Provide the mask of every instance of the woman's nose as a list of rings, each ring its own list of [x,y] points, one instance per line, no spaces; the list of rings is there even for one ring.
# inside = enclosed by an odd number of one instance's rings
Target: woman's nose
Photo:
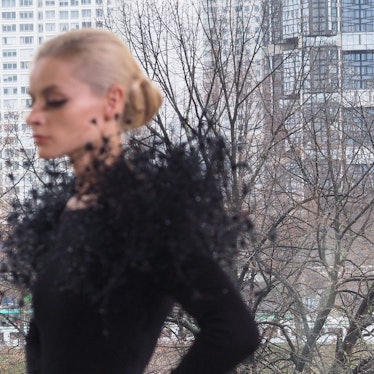
[[[31,127],[39,125],[42,123],[42,116],[40,112],[35,108],[31,108],[31,110],[29,114],[27,115],[26,119],[26,123]]]

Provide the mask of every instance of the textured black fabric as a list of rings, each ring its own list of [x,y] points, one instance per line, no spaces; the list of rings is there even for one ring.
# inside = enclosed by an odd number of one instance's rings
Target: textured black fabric
[[[237,292],[218,264],[232,257],[240,222],[226,215],[217,182],[209,170],[201,170],[197,157],[177,150],[159,159],[143,154],[121,160],[118,164],[102,172],[103,177],[96,186],[97,203],[88,209],[71,211],[64,209],[67,197],[73,192],[70,184],[60,186],[39,197],[34,197],[34,203],[23,209],[23,214],[15,215],[9,221],[16,227],[5,244],[9,247],[9,262],[14,281],[31,289],[34,313],[27,339],[27,357],[28,373],[53,374],[142,373],[150,358],[166,316],[175,301],[179,302],[186,311],[196,318],[201,330],[194,344],[174,373],[225,373],[257,348],[259,339],[256,325]]]
[[[59,261],[51,261],[46,267],[35,286],[34,295],[34,317],[27,341],[27,360],[29,373],[58,374],[73,373],[124,373],[133,374],[142,373],[151,355],[164,320],[174,300],[178,301],[188,313],[194,316],[200,325],[201,331],[192,347],[175,372],[192,374],[225,373],[237,363],[255,350],[258,343],[258,335],[256,326],[237,293],[227,278],[214,261],[203,257],[191,260],[189,266],[194,266],[194,279],[188,285],[178,279],[178,274],[169,273],[164,280],[152,281],[144,274],[139,276],[133,275],[127,284],[112,291],[109,299],[106,304],[106,310],[101,314],[97,306],[84,292],[59,291],[58,282],[64,271]]]

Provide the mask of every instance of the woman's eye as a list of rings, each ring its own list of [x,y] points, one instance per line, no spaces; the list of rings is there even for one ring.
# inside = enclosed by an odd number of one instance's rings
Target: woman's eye
[[[58,108],[63,106],[67,101],[67,99],[60,99],[58,100],[50,100],[46,102],[47,109],[48,108]]]

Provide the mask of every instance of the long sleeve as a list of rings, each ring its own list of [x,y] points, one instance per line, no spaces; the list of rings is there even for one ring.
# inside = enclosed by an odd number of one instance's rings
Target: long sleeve
[[[233,368],[241,361],[255,351],[259,344],[259,333],[255,322],[246,307],[239,294],[229,279],[215,262],[204,257],[194,261],[192,281],[186,284],[177,281],[169,288],[172,297],[180,303],[184,309],[196,319],[200,328],[200,332],[196,338],[194,343],[173,373],[178,374],[221,374],[226,373]]]
[[[31,319],[28,333],[26,337],[26,347],[27,369],[27,374],[37,374],[41,373],[41,361],[40,363],[41,358],[40,345],[39,333],[36,325],[34,320]]]

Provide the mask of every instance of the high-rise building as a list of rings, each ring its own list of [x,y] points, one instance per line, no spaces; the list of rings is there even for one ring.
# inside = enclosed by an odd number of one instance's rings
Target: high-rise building
[[[351,174],[357,174],[358,178],[369,170],[374,160],[373,147],[374,93],[374,0],[350,0],[285,0],[264,2],[264,15],[263,30],[267,55],[266,68],[271,75],[267,87],[267,105],[276,108],[276,116],[268,117],[269,126],[278,126],[283,128],[283,132],[279,132],[279,138],[283,139],[284,152],[297,151],[303,157],[316,157],[320,166],[320,179],[327,178],[323,173],[329,170],[327,163],[344,161]],[[289,168],[298,168],[298,166],[289,164]],[[294,186],[300,190],[300,183]],[[294,177],[293,184],[298,179]],[[294,176],[299,173],[295,171]]]
[[[202,38],[205,42],[204,79],[205,89],[208,93],[212,121],[219,124],[221,134],[228,143],[234,144],[238,151],[233,156],[232,163],[239,163],[250,158],[249,154],[255,154],[258,147],[262,142],[263,134],[263,114],[260,89],[261,83],[264,78],[264,58],[261,29],[262,21],[262,0],[202,0],[203,10],[200,14],[202,21]]]
[[[28,79],[34,53],[42,42],[62,32],[74,29],[93,27],[102,27],[115,8],[112,0],[1,0],[0,15],[0,54],[1,58],[0,73],[0,196],[6,196],[10,192],[21,197],[28,191],[33,182],[35,173],[25,173],[35,161],[35,150],[29,129],[24,120],[31,102],[28,93]],[[12,178],[9,178],[8,174],[12,174]]]

